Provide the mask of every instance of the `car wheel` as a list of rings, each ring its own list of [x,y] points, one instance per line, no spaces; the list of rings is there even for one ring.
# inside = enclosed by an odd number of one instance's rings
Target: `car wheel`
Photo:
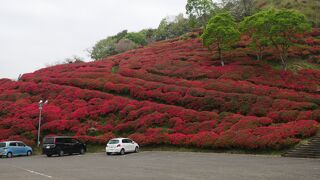
[[[111,153],[107,152],[106,155],[111,155]]]
[[[81,148],[80,153],[80,154],[84,154],[85,152],[84,148]]]
[[[125,150],[123,149],[121,149],[120,154],[120,155],[124,155],[125,154]]]
[[[32,154],[31,150],[30,152],[29,150],[27,153],[27,156],[31,156]]]
[[[14,155],[10,152],[7,153],[7,158],[12,158],[13,156]]]
[[[48,156],[46,157],[51,157],[53,155],[49,154],[45,154]]]
[[[64,151],[62,150],[60,150],[58,154],[60,156],[64,156]]]
[[[139,151],[139,147],[136,147],[135,149],[135,153],[138,153]]]

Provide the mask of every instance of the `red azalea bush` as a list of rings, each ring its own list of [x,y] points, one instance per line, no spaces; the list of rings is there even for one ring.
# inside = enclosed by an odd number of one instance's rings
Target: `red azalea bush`
[[[247,47],[250,42],[250,37],[243,37],[233,50],[225,54],[226,66],[220,67],[218,61],[212,59],[212,54],[204,47],[199,39],[193,37],[186,40],[176,39],[155,43],[147,47],[134,50],[98,61],[86,63],[60,65],[42,69],[35,72],[23,75],[19,81],[12,81],[8,79],[0,79],[0,140],[19,139],[32,144],[36,142],[39,110],[37,102],[41,99],[48,99],[49,103],[43,107],[42,131],[43,136],[51,134],[62,135],[66,134],[75,136],[87,143],[105,144],[107,140],[117,136],[131,137],[141,145],[169,145],[205,148],[214,148],[277,149],[287,147],[315,134],[320,123],[320,97],[319,93],[320,75],[320,70],[300,70],[295,73],[288,71],[274,70],[265,63],[253,60],[252,51]],[[319,53],[319,29],[314,29],[312,33],[301,35],[303,47],[293,48],[289,50],[289,57],[318,59]],[[277,59],[274,49],[266,49],[266,59]],[[116,72],[112,70],[115,66],[118,70]]]

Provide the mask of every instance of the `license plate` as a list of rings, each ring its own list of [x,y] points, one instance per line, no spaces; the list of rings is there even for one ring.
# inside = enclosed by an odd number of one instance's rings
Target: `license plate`
[[[47,149],[50,149],[50,146],[46,146]]]

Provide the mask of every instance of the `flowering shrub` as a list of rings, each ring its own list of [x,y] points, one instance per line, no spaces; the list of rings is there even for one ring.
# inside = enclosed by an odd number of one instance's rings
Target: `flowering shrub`
[[[60,65],[39,70],[33,73],[25,74],[17,82],[6,79],[0,79],[0,140],[23,140],[32,146],[36,141],[39,111],[37,102],[41,99],[48,99],[49,103],[43,107],[42,136],[53,134],[58,135],[73,135],[88,143],[105,144],[107,140],[117,136],[129,136],[142,145],[161,145],[192,146],[202,148],[231,148],[262,149],[266,148],[277,149],[293,145],[302,139],[314,135],[319,127],[320,117],[320,97],[319,93],[320,75],[320,70],[301,70],[295,73],[288,71],[274,70],[264,63],[252,60],[254,56],[247,46],[250,42],[250,38],[244,36],[232,51],[225,54],[228,64],[223,67],[215,65],[220,63],[212,59],[212,56],[197,38],[192,38],[185,40],[176,39],[152,44],[148,47],[138,49],[106,58],[105,60],[86,63]],[[314,29],[312,33],[308,33],[301,35],[303,46],[289,50],[289,57],[319,59],[319,29]],[[267,48],[265,54],[266,59],[275,59],[276,55],[273,49]],[[116,72],[113,67],[118,67]]]

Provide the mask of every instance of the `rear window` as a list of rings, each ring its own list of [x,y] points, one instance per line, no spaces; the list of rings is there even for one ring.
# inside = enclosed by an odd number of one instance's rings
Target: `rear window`
[[[118,144],[119,142],[119,140],[111,140],[107,143],[110,144]]]
[[[43,143],[46,144],[54,144],[54,138],[45,138]]]
[[[6,147],[6,143],[0,143],[0,148]]]

